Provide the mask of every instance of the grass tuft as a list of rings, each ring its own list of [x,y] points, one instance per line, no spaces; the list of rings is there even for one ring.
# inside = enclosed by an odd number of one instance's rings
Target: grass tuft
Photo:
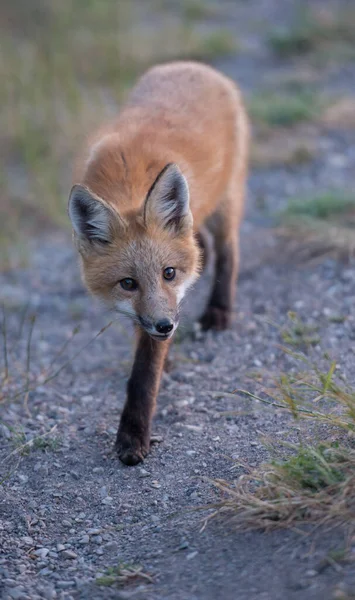
[[[115,567],[109,567],[104,575],[97,577],[95,581],[97,585],[107,587],[116,586],[121,587],[144,582],[149,583],[153,583],[153,578],[148,574],[144,572],[141,566],[122,563]]]
[[[354,55],[355,31],[355,13],[353,7],[344,8],[331,11],[323,10],[312,10],[308,8],[303,8],[299,11],[290,27],[277,27],[270,31],[267,42],[275,54],[282,58],[287,58],[298,55],[314,53],[330,58],[339,55],[346,58]]]
[[[320,259],[326,255],[332,255],[339,259],[348,259],[355,254],[355,198],[352,194],[339,190],[333,190],[304,199],[291,199],[286,207],[278,216],[279,226],[278,235],[284,239],[290,250],[285,249],[285,253],[296,259],[304,261],[309,260]]]
[[[222,494],[222,500],[214,505],[214,511],[208,518],[223,514],[232,516],[238,527],[266,530],[308,523],[324,524],[329,522],[348,525],[355,520],[355,449],[354,445],[355,423],[355,391],[341,380],[337,374],[336,363],[325,356],[326,368],[319,368],[304,355],[285,348],[286,353],[305,370],[295,374],[282,373],[258,395],[244,390],[235,390],[233,394],[244,396],[275,408],[290,412],[294,418],[310,421],[315,427],[320,424],[327,425],[327,441],[313,442],[308,438],[305,443],[287,446],[290,457],[274,460],[253,469],[248,469],[247,465],[241,465],[247,472],[232,483],[220,480],[211,482]]]
[[[304,121],[308,121],[314,119],[317,115],[321,106],[321,102],[317,95],[308,90],[299,90],[292,93],[286,91],[274,92],[266,92],[257,95],[251,98],[249,104],[249,108],[251,116],[257,123],[263,123],[272,126],[279,126],[288,127]]]

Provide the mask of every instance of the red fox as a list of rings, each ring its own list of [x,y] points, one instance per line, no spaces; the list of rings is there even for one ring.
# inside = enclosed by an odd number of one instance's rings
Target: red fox
[[[232,313],[239,257],[238,240],[244,202],[245,182],[247,173],[249,130],[247,117],[239,91],[232,81],[211,67],[195,62],[175,62],[152,67],[137,83],[116,120],[93,136],[80,156],[75,174],[75,183],[70,194],[68,210],[72,224],[74,242],[81,259],[83,279],[89,291],[116,311],[131,318],[135,324],[137,343],[134,365],[127,387],[127,397],[116,438],[116,447],[120,460],[127,465],[135,465],[144,460],[149,450],[151,425],[162,372],[172,337],[178,325],[181,302],[186,292],[196,280],[201,270],[200,233],[205,226],[213,234],[216,254],[214,284],[208,305],[201,320],[202,328],[222,330],[229,325]]]

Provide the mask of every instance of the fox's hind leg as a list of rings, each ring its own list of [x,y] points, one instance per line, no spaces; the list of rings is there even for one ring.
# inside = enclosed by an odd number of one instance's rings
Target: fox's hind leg
[[[201,319],[201,325],[204,330],[210,329],[223,330],[230,326],[236,290],[236,283],[239,266],[239,235],[240,223],[243,216],[246,168],[235,172],[226,192],[225,197],[217,210],[212,216],[207,224],[214,237],[216,259],[213,289],[206,309]]]
[[[237,275],[239,263],[239,238],[238,227],[236,223],[231,224],[226,213],[228,198],[211,220],[211,228],[213,231],[215,239],[215,248],[216,256],[214,281],[211,295],[206,309],[201,319],[201,325],[204,330],[211,329],[222,330],[227,328],[230,324],[234,301]]]

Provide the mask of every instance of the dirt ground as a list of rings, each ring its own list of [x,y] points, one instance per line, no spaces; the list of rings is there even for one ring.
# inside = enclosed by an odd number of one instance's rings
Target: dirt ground
[[[254,532],[238,532],[231,520],[217,519],[204,524],[208,512],[192,510],[216,501],[220,497],[207,478],[231,480],[243,470],[234,466],[233,458],[255,466],[269,457],[260,436],[292,440],[298,437],[297,425],[281,412],[222,394],[239,387],[253,391],[255,384],[247,375],[254,370],[276,372],[291,367],[291,360],[279,349],[280,331],[290,309],[319,327],[320,343],[311,350],[319,361],[325,349],[337,360],[349,381],[355,382],[353,341],[355,334],[355,273],[352,266],[325,256],[315,264],[300,264],[285,258],[271,226],[274,214],[291,196],[302,195],[335,185],[351,186],[355,170],[355,131],[323,128],[316,133],[317,157],[302,165],[252,168],[249,179],[247,212],[242,231],[242,259],[235,318],[228,332],[200,334],[192,325],[205,303],[210,283],[210,268],[186,300],[186,316],[172,354],[172,369],[164,375],[154,425],[155,442],[144,465],[129,469],[120,463],[112,451],[132,357],[132,337],[129,323],[120,320],[87,346],[88,342],[111,320],[87,295],[80,280],[77,262],[68,234],[56,233],[32,241],[29,268],[0,274],[0,300],[6,304],[9,364],[19,376],[13,391],[21,387],[20,375],[28,359],[29,316],[35,313],[28,378],[33,382],[46,369],[51,372],[78,353],[54,379],[47,383],[42,379],[26,399],[1,404],[0,446],[4,481],[0,489],[0,596],[6,600],[132,598],[152,600],[321,600],[355,597],[354,565],[334,566],[324,560],[332,550],[344,547],[347,532],[338,530]],[[266,84],[296,68],[291,61],[276,59],[264,42],[260,23],[287,23],[297,2],[255,1],[227,3],[220,20],[243,40],[248,48],[215,64],[238,81],[245,92],[263,89]],[[344,93],[354,92],[355,65],[347,63],[325,68],[317,73],[317,87]],[[95,580],[117,564],[140,565],[149,578],[142,577],[124,585],[101,585]],[[80,329],[58,357],[60,349],[79,324]],[[346,316],[345,322],[335,322],[328,317],[333,314]],[[26,452],[25,441],[34,438],[38,441]],[[219,399],[212,392],[221,392]]]

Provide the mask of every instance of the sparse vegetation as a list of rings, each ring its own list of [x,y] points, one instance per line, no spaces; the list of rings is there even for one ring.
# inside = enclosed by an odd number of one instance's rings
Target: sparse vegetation
[[[281,336],[283,341],[289,345],[301,349],[307,348],[319,344],[320,338],[317,333],[319,326],[312,324],[312,325],[304,323],[295,313],[289,312],[288,314],[290,325],[281,329]]]
[[[323,219],[333,218],[331,217],[352,213],[355,209],[355,197],[341,190],[334,190],[304,199],[291,199],[288,203],[286,209],[282,212],[284,219],[296,217],[300,218]]]
[[[353,255],[355,248],[354,221],[355,213],[355,198],[349,193],[342,190],[333,190],[304,199],[291,199],[286,207],[279,215],[280,230],[279,235],[285,239],[291,240],[292,251],[295,257],[306,259],[320,258],[326,254],[331,254],[346,259]]]
[[[96,585],[108,587],[115,586],[121,587],[144,582],[147,583],[152,583],[153,579],[150,575],[144,572],[142,567],[140,566],[122,563],[115,567],[109,567],[104,575],[96,578]]]
[[[303,121],[312,120],[317,114],[320,109],[321,101],[315,94],[308,90],[303,90],[291,93],[286,91],[268,92],[261,93],[251,98],[249,104],[249,108],[251,116],[256,122],[260,122],[272,126],[282,126],[286,127],[291,126]]]
[[[306,440],[298,445],[287,444],[289,458],[275,460],[251,470],[243,465],[249,471],[232,484],[216,480],[214,484],[224,495],[213,514],[225,514],[232,515],[238,526],[256,529],[269,529],[297,524],[334,522],[349,525],[355,518],[353,498],[355,493],[355,453],[353,441],[355,429],[355,391],[336,375],[336,363],[325,356],[327,368],[320,368],[304,355],[285,349],[292,358],[306,369],[296,374],[281,373],[257,395],[243,390],[235,390],[234,394],[246,396],[275,408],[290,411],[295,419],[306,419],[314,425],[324,424],[328,426],[327,441],[316,442],[310,441],[309,430]],[[280,455],[279,446],[273,449]]]
[[[291,27],[283,28],[278,27],[271,31],[268,38],[269,45],[277,55],[283,58],[299,55],[313,53],[331,58],[336,55],[346,58],[354,55],[355,45],[355,15],[353,7],[349,6],[348,8],[342,8],[332,11],[319,9],[313,10],[303,7],[298,13]]]

